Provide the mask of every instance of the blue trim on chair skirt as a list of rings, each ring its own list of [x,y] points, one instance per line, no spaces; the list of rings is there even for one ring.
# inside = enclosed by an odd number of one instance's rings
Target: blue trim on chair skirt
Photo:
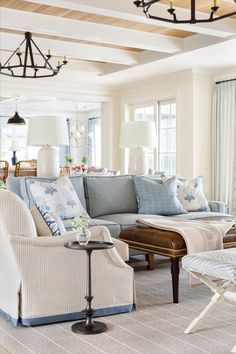
[[[83,311],[71,313],[56,315],[42,317],[30,318],[22,318],[16,319],[12,317],[8,314],[1,310],[0,311],[0,315],[1,315],[9,321],[16,327],[19,323],[23,326],[30,326],[41,325],[45,324],[61,322],[66,321],[70,321],[81,320],[85,318],[84,312]],[[134,310],[135,308],[135,304],[130,304],[126,305],[116,306],[114,307],[97,309],[93,317],[98,317],[112,315],[122,313],[130,312]]]

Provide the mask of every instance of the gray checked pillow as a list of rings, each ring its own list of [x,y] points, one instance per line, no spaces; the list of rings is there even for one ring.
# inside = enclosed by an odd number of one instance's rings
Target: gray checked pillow
[[[87,214],[80,201],[72,184],[67,176],[63,176],[54,181],[48,182],[44,182],[33,179],[30,179],[26,182],[29,183],[30,190],[35,201],[36,206],[45,210],[51,213],[56,212],[62,220],[69,219],[80,216],[82,214]]]

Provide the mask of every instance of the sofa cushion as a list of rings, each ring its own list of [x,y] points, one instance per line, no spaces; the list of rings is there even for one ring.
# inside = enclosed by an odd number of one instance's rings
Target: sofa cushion
[[[86,186],[87,197],[88,205],[87,203],[89,215],[93,218],[99,216],[108,214],[125,213],[133,213],[137,212],[137,205],[132,176],[127,175],[125,176],[87,176],[85,180]]]
[[[59,215],[62,220],[79,216],[83,213],[87,214],[86,213],[76,193],[76,192],[67,176],[62,176],[64,177],[60,177],[54,181],[38,181],[34,179],[29,180],[25,181],[28,186],[35,201],[36,207],[46,207],[46,210],[50,212],[55,212]]]
[[[134,181],[136,193],[138,201],[138,213],[141,214],[171,215],[181,214],[186,212],[177,197],[177,181],[175,177],[169,179],[165,182],[159,183],[158,181],[147,179],[149,178],[138,176],[134,176]]]
[[[117,223],[112,221],[100,219],[94,219],[90,218],[89,223],[89,227],[92,226],[105,226],[109,229],[111,236],[117,238],[119,235],[121,231],[120,225]],[[74,219],[69,219],[67,220],[63,220],[63,224],[67,232],[68,231],[74,230],[74,229],[71,224],[71,221]]]
[[[31,181],[50,182],[56,181],[58,179],[55,177],[11,177],[7,186],[10,190],[18,194],[24,201],[28,207],[29,208],[30,208],[35,205],[35,200],[33,196],[32,195],[30,188]],[[69,179],[71,182],[84,209],[86,209],[86,203],[84,191],[83,177],[81,176],[70,176]]]
[[[210,209],[206,198],[203,189],[203,178],[200,176],[192,180],[188,181],[182,181],[178,180],[177,183],[177,194],[178,198],[186,211],[192,212],[193,211],[210,211]]]
[[[106,220],[108,222],[114,222],[120,225],[120,227],[121,231],[126,228],[135,225],[137,220],[143,218],[158,218],[162,217],[159,215],[155,215],[151,214],[152,215],[147,214],[127,213],[123,213],[125,214],[120,214],[104,215],[97,218],[98,219]]]

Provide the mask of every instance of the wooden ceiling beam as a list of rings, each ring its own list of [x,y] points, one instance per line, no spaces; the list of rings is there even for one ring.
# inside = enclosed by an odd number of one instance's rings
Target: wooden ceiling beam
[[[137,53],[113,48],[100,47],[98,46],[79,43],[69,42],[39,37],[34,38],[41,51],[47,53],[48,49],[51,49],[51,54],[57,57],[59,56],[62,57],[66,54],[68,58],[73,58],[92,61],[104,62],[116,64],[128,65],[135,65],[138,61],[138,57]],[[22,35],[13,33],[0,32],[0,45],[1,49],[6,50],[13,50],[17,48],[23,39],[23,31]]]
[[[95,23],[75,20],[53,16],[11,9],[2,7],[1,10],[1,27],[7,29],[23,30],[25,31],[29,30],[35,32],[47,35],[63,36],[69,38],[81,39],[89,41],[127,47],[160,52],[171,53],[180,52],[183,48],[183,39],[173,37],[164,35],[156,34],[129,29],[111,26]]]
[[[141,9],[136,8],[133,4],[133,1],[121,0],[123,1],[97,0],[79,0],[79,2],[74,0],[56,0],[56,6],[59,7],[74,10],[85,12],[98,15],[102,15],[125,20],[133,21],[146,24],[159,26],[202,34],[225,38],[236,34],[236,21],[232,19],[224,19],[213,23],[189,24],[177,24],[154,20],[146,18]],[[40,4],[55,6],[55,0],[26,0],[24,1]],[[189,17],[189,10],[181,8],[177,8],[179,17]],[[168,7],[167,5],[158,4],[159,15],[165,15]],[[207,15],[200,12],[196,12],[199,17],[203,17]]]

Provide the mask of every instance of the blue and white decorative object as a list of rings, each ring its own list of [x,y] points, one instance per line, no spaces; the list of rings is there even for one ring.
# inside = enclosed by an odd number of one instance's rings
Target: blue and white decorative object
[[[158,180],[147,178],[149,177],[134,176],[134,181],[137,199],[138,201],[138,213],[141,214],[171,215],[182,214],[186,213],[186,211],[181,204],[177,197],[177,182],[175,177],[171,178],[165,182],[161,182],[160,184]]]
[[[53,236],[60,236],[61,234],[61,232],[59,226],[56,221],[53,217],[45,208],[46,207],[38,207],[38,209],[40,213],[45,221],[47,225],[50,229],[52,233]]]
[[[30,189],[36,205],[38,208],[42,207],[51,213],[56,212],[62,220],[75,218],[83,214],[87,214],[80,201],[72,184],[67,176],[63,176],[54,181],[46,182],[38,181],[34,179],[30,181]]]
[[[194,179],[189,181],[182,181],[178,180],[177,183],[177,196],[186,211],[190,212],[197,211],[210,211],[209,206],[203,190],[203,179],[200,175]]]

